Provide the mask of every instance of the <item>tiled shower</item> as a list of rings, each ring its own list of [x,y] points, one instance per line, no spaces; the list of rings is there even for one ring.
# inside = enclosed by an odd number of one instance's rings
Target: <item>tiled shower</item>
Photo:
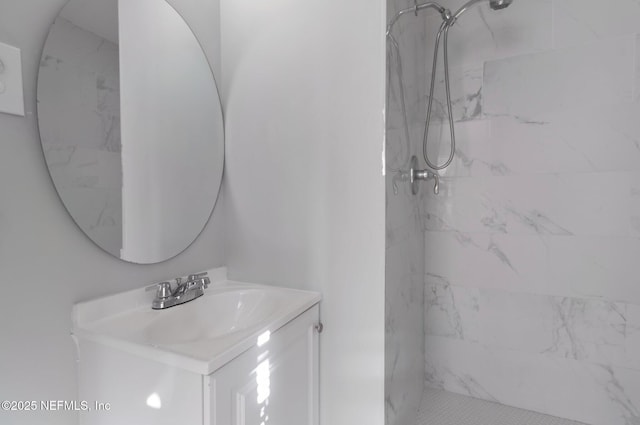
[[[438,196],[432,192],[432,182],[421,182],[420,194],[414,197],[400,175],[410,155],[421,157],[424,120],[434,38],[442,18],[436,13],[405,17],[393,30],[400,47],[410,140],[406,140],[400,102],[397,55],[388,48],[387,161],[386,358],[386,424],[414,425],[427,387],[594,425],[640,425],[640,110],[640,3],[632,0],[515,0],[511,7],[494,13],[486,4],[469,11],[450,31],[449,49],[452,94],[457,140],[456,159],[443,173]],[[439,67],[429,154],[442,162],[448,154],[449,141],[443,95],[443,76]],[[414,4],[412,0],[388,0],[388,17]],[[444,0],[441,4],[455,11],[464,2]]]

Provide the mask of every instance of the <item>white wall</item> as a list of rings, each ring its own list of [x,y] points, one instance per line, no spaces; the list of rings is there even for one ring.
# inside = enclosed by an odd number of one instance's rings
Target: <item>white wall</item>
[[[487,5],[467,12],[451,30],[450,57],[458,136],[458,158],[444,174],[439,195],[425,197],[426,259],[426,362],[428,383],[445,389],[597,425],[628,425],[640,422],[640,288],[638,284],[640,249],[640,157],[638,35],[640,31],[640,4],[631,0],[607,1],[608,14],[596,0],[519,0],[503,11],[491,12]],[[440,18],[432,17],[426,23],[434,35]],[[452,9],[463,4],[458,0],[445,2]],[[448,155],[444,143],[440,155]]]
[[[223,93],[226,116],[227,144],[226,190],[228,230],[228,264],[231,277],[321,291],[324,298],[321,313],[325,328],[321,338],[321,422],[326,425],[382,424],[384,420],[384,263],[385,259],[384,212],[384,181],[382,170],[385,41],[384,36],[385,2],[371,0],[303,2],[284,0],[261,2],[245,0],[222,1]]]
[[[76,400],[75,348],[70,337],[72,303],[78,301],[133,288],[169,277],[224,264],[224,229],[220,220],[219,207],[205,231],[187,251],[173,260],[159,265],[143,266],[124,263],[103,252],[79,231],[59,200],[48,174],[38,136],[35,114],[35,86],[41,51],[49,26],[63,5],[63,0],[40,1],[26,0],[18,2],[3,2],[0,17],[0,41],[22,48],[27,116],[23,118],[0,114],[0,245],[0,269],[2,276],[2,307],[0,311],[0,400]],[[215,2],[183,0],[177,7],[192,25],[212,59],[219,51],[215,37],[218,12]],[[0,423],[19,425],[66,425],[75,421],[73,412],[28,412],[17,414],[0,412]]]

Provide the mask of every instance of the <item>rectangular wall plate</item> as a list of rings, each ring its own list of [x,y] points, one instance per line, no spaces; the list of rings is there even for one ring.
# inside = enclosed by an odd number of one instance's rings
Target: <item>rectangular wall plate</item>
[[[0,42],[0,112],[23,116],[25,115],[24,108],[23,81],[22,74],[21,51],[17,48]]]

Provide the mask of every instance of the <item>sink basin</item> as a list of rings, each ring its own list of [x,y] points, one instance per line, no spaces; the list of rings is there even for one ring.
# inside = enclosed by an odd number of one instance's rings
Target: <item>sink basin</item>
[[[209,374],[257,343],[259,337],[265,337],[320,301],[320,295],[313,292],[223,280],[212,280],[212,285],[205,291],[205,295],[193,301],[164,310],[151,310],[151,301],[153,294],[142,289],[76,305],[74,312],[74,334],[104,344],[203,374]]]
[[[238,289],[210,294],[193,301],[189,308],[184,308],[187,304],[169,309],[163,314],[150,315],[148,324],[145,328],[141,329],[142,333],[139,337],[154,345],[166,345],[190,343],[217,338],[251,330],[260,327],[274,315],[286,307],[288,296],[277,291],[261,289]],[[190,325],[184,327],[185,322]],[[145,316],[150,312],[144,312]]]
[[[227,337],[248,332],[261,327],[285,307],[291,295],[277,290],[260,288],[225,288],[214,289],[194,301],[164,310],[140,309],[110,318],[95,324],[90,328],[95,332],[122,338],[133,341],[155,346],[180,346]]]

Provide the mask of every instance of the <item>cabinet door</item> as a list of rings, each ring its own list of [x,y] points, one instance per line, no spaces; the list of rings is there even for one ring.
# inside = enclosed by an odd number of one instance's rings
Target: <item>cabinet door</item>
[[[254,347],[205,379],[205,414],[205,424],[210,425],[318,425],[318,334],[314,327],[318,322],[318,307],[315,306],[282,328],[271,334],[266,333],[261,336]]]

